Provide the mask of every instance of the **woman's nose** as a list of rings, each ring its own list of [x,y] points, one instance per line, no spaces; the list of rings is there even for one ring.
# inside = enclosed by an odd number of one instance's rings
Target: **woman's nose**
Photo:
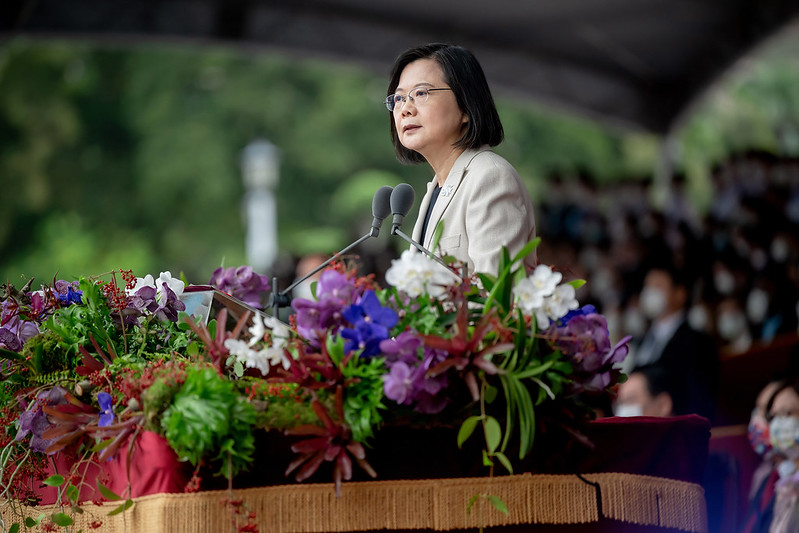
[[[403,116],[410,115],[416,112],[415,102],[409,97],[403,102],[403,106],[401,110]]]

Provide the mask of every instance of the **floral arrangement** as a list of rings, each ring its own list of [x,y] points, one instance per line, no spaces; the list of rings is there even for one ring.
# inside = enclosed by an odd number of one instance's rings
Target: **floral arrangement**
[[[540,264],[529,276],[518,265],[539,244],[536,239],[513,258],[504,250],[497,275],[462,275],[463,266],[449,260],[449,269],[421,254],[405,251],[386,273],[386,288],[336,262],[324,272],[313,288],[314,300],[295,299],[289,326],[261,313],[243,315],[234,324],[224,309],[205,325],[187,313],[181,299],[187,283],[167,273],[137,278],[129,270],[71,282],[60,280],[35,291],[4,286],[0,332],[2,427],[0,437],[0,498],[33,502],[49,456],[58,453],[103,461],[125,451],[143,429],[162,434],[179,458],[198,469],[210,466],[229,479],[253,464],[256,429],[281,430],[291,439],[296,459],[285,468],[299,482],[313,476],[323,464],[331,464],[336,487],[351,477],[355,464],[374,477],[365,449],[383,425],[401,420],[411,424],[455,423],[460,446],[481,426],[484,439],[483,462],[492,469],[496,462],[513,472],[512,448],[522,458],[533,450],[537,410],[557,402],[576,423],[591,418],[585,395],[606,393],[622,376],[614,366],[627,355],[627,338],[613,347],[605,319],[591,306],[580,307],[575,294],[582,281],[563,282],[562,274]],[[258,308],[269,283],[247,266],[214,271],[210,284]],[[75,486],[63,485],[63,496],[76,505]],[[579,423],[571,429],[579,436]]]

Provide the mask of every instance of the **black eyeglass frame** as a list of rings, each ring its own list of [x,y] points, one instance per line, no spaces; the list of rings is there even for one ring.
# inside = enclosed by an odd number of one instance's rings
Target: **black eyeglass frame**
[[[410,93],[421,89],[426,91],[429,97],[430,92],[438,91],[453,90],[452,88],[448,87],[442,88],[438,88],[416,87],[403,96],[397,92],[387,96],[384,103],[389,111],[393,113],[398,102],[393,101],[397,96],[401,97],[402,105],[400,108],[406,104],[408,100],[415,103],[414,97],[410,96]],[[425,98],[422,102],[427,100]]]

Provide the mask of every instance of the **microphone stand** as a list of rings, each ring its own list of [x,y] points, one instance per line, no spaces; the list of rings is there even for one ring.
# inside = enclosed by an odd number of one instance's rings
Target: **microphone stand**
[[[273,317],[278,318],[279,307],[288,307],[291,302],[290,292],[301,283],[309,278],[327,266],[333,261],[348,251],[372,237],[377,237],[376,232],[373,227],[372,230],[322,263],[310,272],[294,282],[285,289],[279,292],[277,290],[277,277],[272,277],[272,284],[273,290],[270,299],[270,305],[273,309]]]
[[[404,233],[399,229],[399,225],[393,225],[391,233],[393,235],[398,235],[412,245],[418,250],[437,262],[449,271],[452,272],[452,269],[440,258],[431,251],[425,248],[420,244],[415,241]]]

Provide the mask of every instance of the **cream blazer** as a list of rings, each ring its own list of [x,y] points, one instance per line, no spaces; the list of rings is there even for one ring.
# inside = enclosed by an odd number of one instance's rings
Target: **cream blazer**
[[[503,158],[495,153],[486,145],[477,150],[467,149],[458,157],[448,175],[432,211],[423,246],[430,249],[436,226],[442,221],[444,227],[438,250],[430,250],[440,256],[451,255],[468,264],[469,272],[482,272],[496,275],[501,247],[509,247],[511,257],[517,253],[524,245],[535,237],[534,213],[530,195],[515,169]],[[436,180],[434,175],[420,204],[418,217],[412,233],[413,239],[418,243]],[[535,267],[537,260],[534,252],[523,261],[528,272]]]

